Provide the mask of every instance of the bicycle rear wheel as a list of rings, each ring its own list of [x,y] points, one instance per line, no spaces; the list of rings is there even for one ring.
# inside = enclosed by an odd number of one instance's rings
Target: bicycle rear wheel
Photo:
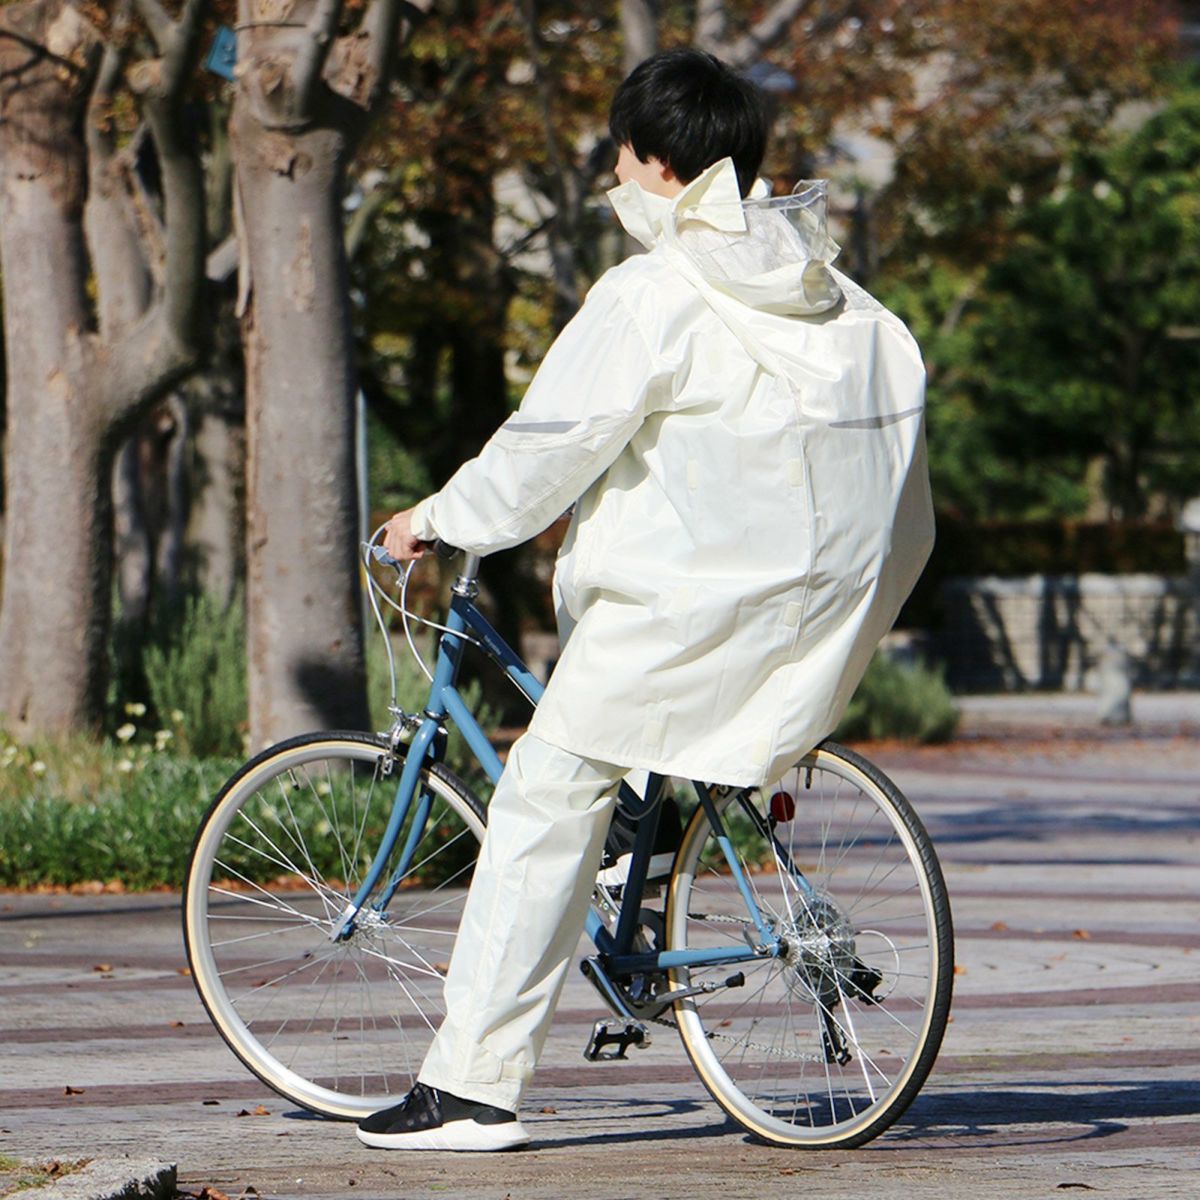
[[[712,992],[676,1001],[675,1014],[685,1049],[710,1093],[732,1118],[760,1139],[786,1147],[854,1147],[876,1136],[899,1117],[920,1089],[936,1057],[949,1013],[953,975],[953,928],[943,877],[927,832],[900,791],[864,758],[828,741],[804,758],[773,791],[720,789],[714,800],[760,910],[783,944],[783,955],[757,959],[745,966],[741,988],[720,987],[733,971],[728,965],[672,971],[673,988],[718,984]],[[741,946],[761,941],[702,806],[689,823],[671,881],[666,919],[668,947],[673,950]]]
[[[214,1024],[239,1059],[267,1085],[304,1108],[332,1117],[357,1119],[395,1102],[410,1088],[443,1013],[442,982],[485,822],[484,807],[462,782],[438,764],[422,771],[421,786],[432,802],[408,869],[384,912],[365,907],[348,939],[331,940],[374,855],[393,807],[400,771],[381,739],[352,732],[300,737],[272,747],[244,766],[223,788],[201,823],[193,848],[184,895],[184,935],[194,982]],[[415,818],[413,803],[397,844],[403,848]],[[375,896],[389,883],[385,872]]]

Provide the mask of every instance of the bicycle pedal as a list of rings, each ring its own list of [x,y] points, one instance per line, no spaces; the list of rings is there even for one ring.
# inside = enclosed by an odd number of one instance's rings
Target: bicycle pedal
[[[587,1061],[610,1061],[627,1058],[626,1051],[631,1045],[639,1049],[645,1049],[651,1041],[647,1028],[639,1022],[629,1021],[619,1023],[597,1020],[583,1055]]]

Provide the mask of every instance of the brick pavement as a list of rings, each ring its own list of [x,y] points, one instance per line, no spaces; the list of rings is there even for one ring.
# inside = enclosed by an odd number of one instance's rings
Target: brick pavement
[[[1200,1196],[1200,747],[1160,726],[1104,739],[1080,728],[1069,736],[973,738],[939,749],[870,748],[917,804],[937,841],[951,889],[960,965],[954,1015],[937,1069],[897,1128],[858,1151],[809,1154],[761,1148],[727,1125],[693,1076],[671,1030],[629,1064],[587,1065],[579,1054],[596,1011],[587,983],[573,979],[527,1108],[538,1149],[504,1157],[392,1156],[362,1150],[348,1126],[305,1118],[245,1073],[209,1027],[183,968],[176,896],[0,896],[0,1151],[30,1159],[139,1152],[178,1162],[183,1189],[218,1188],[233,1198],[252,1186],[263,1197],[337,1196],[539,1198],[775,1197],[819,1188],[824,1197],[1029,1197],[1086,1189],[1129,1200]],[[261,1104],[268,1115],[238,1117]]]

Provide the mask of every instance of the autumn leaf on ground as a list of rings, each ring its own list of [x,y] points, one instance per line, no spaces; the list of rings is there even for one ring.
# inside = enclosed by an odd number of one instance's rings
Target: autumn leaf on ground
[[[997,932],[1004,932],[1009,930],[1009,926],[1003,920],[998,920],[991,925],[991,930]]]
[[[1073,933],[1073,937],[1079,940],[1090,940],[1091,936],[1090,932],[1084,929],[1076,929]]]
[[[64,1095],[69,1096],[83,1094],[86,1089],[73,1087],[73,1086],[68,1085],[64,1087]]]

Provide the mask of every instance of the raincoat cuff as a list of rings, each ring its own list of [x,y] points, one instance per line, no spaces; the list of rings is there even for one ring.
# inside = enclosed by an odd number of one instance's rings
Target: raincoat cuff
[[[414,535],[423,541],[434,541],[439,535],[430,522],[430,513],[433,497],[427,497],[416,505],[412,511],[411,520],[411,528]]]

